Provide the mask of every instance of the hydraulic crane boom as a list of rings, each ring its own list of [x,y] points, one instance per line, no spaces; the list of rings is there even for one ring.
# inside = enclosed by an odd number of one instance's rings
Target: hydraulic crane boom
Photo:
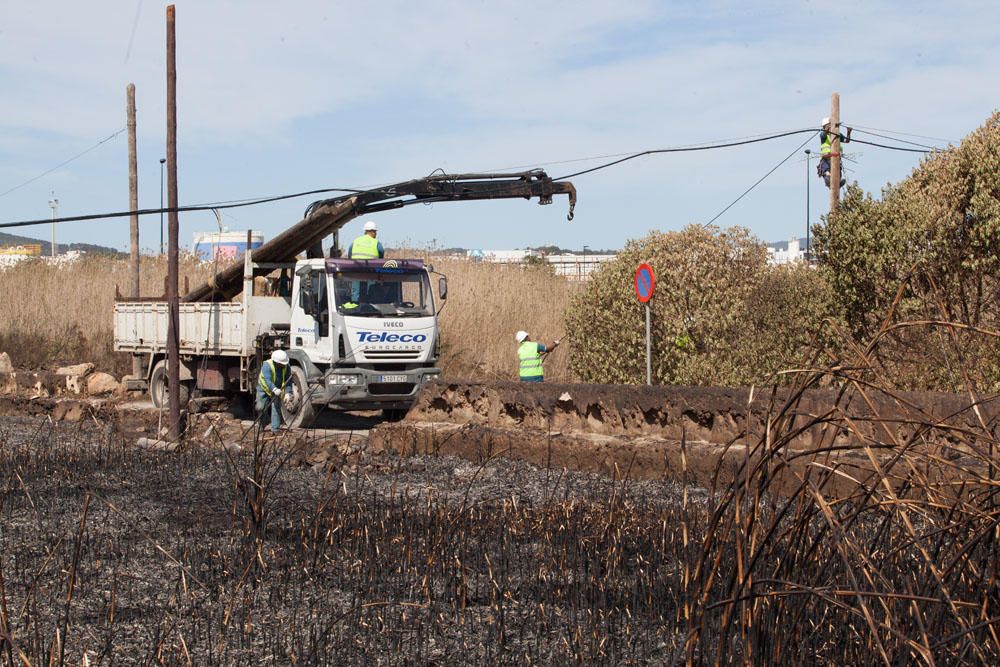
[[[334,233],[358,216],[397,208],[416,203],[538,197],[540,204],[551,204],[553,195],[566,194],[569,198],[568,220],[572,220],[576,203],[576,189],[569,181],[554,181],[540,169],[527,172],[447,175],[443,174],[422,178],[315,202],[308,207],[302,220],[252,252],[254,261],[261,263],[281,263],[294,261],[299,253],[306,252],[308,257],[322,257],[322,239]],[[183,297],[185,302],[223,301],[231,299],[242,291],[244,266],[239,263],[218,273],[206,283],[196,288]],[[262,269],[259,273],[266,274],[270,269]]]

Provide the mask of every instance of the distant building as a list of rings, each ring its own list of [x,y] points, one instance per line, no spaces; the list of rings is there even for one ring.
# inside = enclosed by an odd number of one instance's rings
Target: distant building
[[[780,265],[806,261],[806,251],[804,239],[793,238],[786,242],[780,242],[770,243],[767,245],[768,257],[768,263],[772,265]]]
[[[572,254],[550,255],[544,259],[554,267],[556,275],[564,276],[571,280],[588,280],[591,273],[601,266],[601,264],[615,260],[617,255],[609,254],[598,254],[586,253],[584,254]]]
[[[522,262],[529,257],[542,257],[538,252],[528,249],[521,250],[476,250],[468,251],[467,256],[474,261],[484,261],[505,264],[518,263]]]
[[[40,256],[42,252],[42,248],[41,244],[22,244],[24,245],[0,246],[0,255],[11,256]]]
[[[615,254],[595,254],[591,253],[575,254],[543,255],[536,251],[528,249],[520,250],[477,250],[467,251],[467,258],[473,261],[489,262],[506,265],[522,265],[531,258],[549,263],[553,268],[555,274],[565,277],[570,280],[587,280],[592,272],[602,264],[615,259]]]
[[[198,232],[194,233],[193,252],[198,258],[207,261],[219,260],[230,262],[240,258],[246,253],[248,235],[247,231],[224,231],[220,232]],[[264,237],[262,233],[256,232],[250,232],[250,250],[256,249],[263,245]]]

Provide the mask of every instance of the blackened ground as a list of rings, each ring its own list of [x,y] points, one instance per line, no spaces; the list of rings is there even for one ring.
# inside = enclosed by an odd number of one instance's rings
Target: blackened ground
[[[0,626],[12,635],[14,663],[20,651],[31,664],[58,662],[101,664],[472,664],[493,663],[673,664],[681,657],[684,562],[708,504],[705,494],[662,482],[630,483],[499,459],[477,464],[451,457],[364,455],[320,471],[288,455],[283,442],[246,440],[235,455],[220,447],[198,447],[177,454],[138,449],[111,417],[53,424],[47,415],[0,416]]]

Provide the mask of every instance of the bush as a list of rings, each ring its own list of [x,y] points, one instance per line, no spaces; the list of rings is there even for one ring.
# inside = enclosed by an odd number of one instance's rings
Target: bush
[[[851,186],[837,211],[815,230],[815,247],[856,341],[870,340],[887,326],[924,321],[955,322],[967,327],[996,329],[1000,323],[1000,199],[1000,113],[995,113],[984,125],[969,135],[958,147],[930,155],[901,183],[884,187],[880,201]],[[872,360],[896,386],[915,389],[953,389],[964,383],[957,368],[965,362],[945,350],[942,336],[958,336],[965,358],[978,360],[972,378],[978,384],[999,390],[1000,346],[993,337],[929,324],[896,329],[879,341]]]
[[[571,369],[585,382],[638,383],[645,382],[645,311],[634,295],[633,278],[636,267],[643,261],[650,263],[656,275],[656,291],[650,303],[652,319],[653,375],[655,383],[733,386],[765,381],[776,371],[801,360],[832,306],[832,296],[821,276],[805,267],[768,267],[766,248],[744,228],[721,229],[694,225],[679,232],[653,233],[642,239],[629,242],[615,260],[600,267],[584,290],[573,298],[566,317],[568,337],[572,343]]]

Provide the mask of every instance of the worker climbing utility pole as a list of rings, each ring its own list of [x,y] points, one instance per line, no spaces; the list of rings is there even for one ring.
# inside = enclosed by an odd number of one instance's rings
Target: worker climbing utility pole
[[[167,334],[167,359],[169,426],[168,439],[173,440],[180,438],[179,345],[178,223],[177,158],[176,129],[176,65],[175,42],[175,5],[168,5],[166,9],[167,27],[166,55],[167,59],[167,153],[168,235],[168,265],[167,288],[168,313]]]
[[[830,160],[830,214],[834,213],[838,207],[842,168],[840,130],[840,103],[839,94],[834,92],[831,99],[830,132],[832,136]]]
[[[130,280],[131,284],[130,297],[137,300],[140,296],[139,224],[137,211],[138,207],[137,180],[136,120],[135,91],[135,86],[132,82],[127,85],[127,119],[128,141],[129,180],[130,239],[131,243],[130,254]],[[138,378],[142,371],[141,359],[133,357],[132,378]]]

